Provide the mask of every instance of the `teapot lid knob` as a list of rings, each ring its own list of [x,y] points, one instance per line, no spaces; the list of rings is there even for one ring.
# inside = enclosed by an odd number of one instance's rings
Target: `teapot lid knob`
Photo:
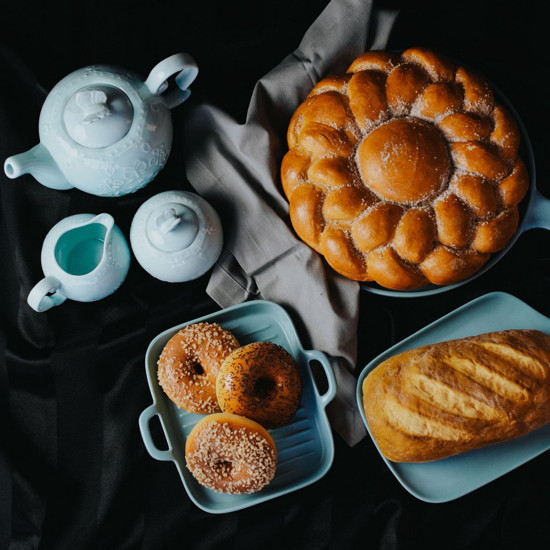
[[[155,247],[163,251],[169,252],[173,252],[185,249],[195,240],[199,230],[199,221],[192,209],[185,205],[180,203],[168,203],[162,205],[151,213],[147,221],[146,228],[147,236]]]
[[[71,138],[80,145],[91,148],[105,148],[118,142],[127,134],[131,126],[133,118],[133,107],[127,95],[119,88],[108,85],[92,85],[80,89],[71,96],[65,107],[63,116],[66,129]]]

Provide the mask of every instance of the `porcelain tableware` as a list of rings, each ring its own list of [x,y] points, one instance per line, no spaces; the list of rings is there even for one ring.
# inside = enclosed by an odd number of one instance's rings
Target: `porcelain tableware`
[[[405,489],[420,500],[435,503],[446,502],[463,496],[496,479],[550,449],[550,423],[516,439],[490,445],[443,459],[422,463],[404,463],[392,462],[381,455],[382,459]],[[356,391],[357,406],[370,435],[369,427],[363,408],[362,384],[367,375],[382,362],[390,357],[413,348],[449,340],[509,329],[534,329],[550,334],[550,319],[513,296],[502,292],[493,292],[482,296],[462,306],[407,338],[380,355],[367,365],[359,376]]]
[[[45,186],[55,189],[69,189],[74,187],[91,194],[108,197],[119,196],[134,192],[149,183],[163,167],[171,150],[172,138],[171,110],[190,96],[188,88],[198,74],[197,64],[189,54],[179,53],[163,60],[154,67],[145,81],[137,75],[124,69],[106,65],[89,66],[75,71],[64,78],[51,90],[42,107],[39,120],[40,143],[26,152],[9,157],[5,162],[4,169],[7,176],[13,178],[29,173]],[[168,78],[175,74],[175,88],[166,93]]]
[[[197,194],[184,191],[174,190],[160,193],[152,197],[142,204],[133,218],[130,233],[131,246],[137,260],[146,271],[160,280],[170,282],[182,282],[196,279],[208,271],[219,257],[223,244],[223,233],[220,218],[211,205]]]
[[[28,303],[36,312],[42,312],[61,304],[67,299],[88,302],[99,300],[115,292],[124,281],[130,266],[130,252],[126,240],[110,214],[103,213],[98,215],[90,214],[77,214],[63,219],[50,230],[43,243],[41,255],[41,264],[45,277],[36,284],[28,295]]]
[[[157,460],[174,462],[186,491],[193,502],[200,508],[208,512],[217,514],[230,512],[256,505],[310,485],[325,475],[331,467],[334,455],[334,442],[325,409],[335,396],[336,382],[327,356],[318,350],[305,350],[302,346],[290,317],[284,308],[270,301],[256,300],[234,306],[187,322],[164,331],[152,340],[146,352],[145,363],[146,375],[154,402],[140,414],[139,425],[144,443],[150,455]],[[203,415],[190,413],[178,408],[164,393],[157,381],[157,360],[168,340],[184,326],[198,322],[216,322],[234,334],[242,345],[258,341],[272,341],[284,347],[297,360],[302,379],[302,399],[296,415],[288,425],[270,431],[276,445],[278,457],[276,475],[267,487],[256,493],[239,495],[220,494],[200,485],[186,468],[185,453],[185,439]],[[168,444],[167,450],[158,448],[151,434],[150,421],[158,416]],[[313,378],[310,364],[317,361],[326,374],[327,388],[324,393],[320,393]]]

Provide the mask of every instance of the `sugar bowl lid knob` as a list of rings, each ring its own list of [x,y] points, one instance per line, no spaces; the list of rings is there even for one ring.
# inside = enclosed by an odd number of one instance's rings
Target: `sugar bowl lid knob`
[[[185,204],[173,202],[162,205],[152,211],[148,219],[146,228],[147,234],[152,243],[160,250],[168,252],[172,252],[184,249],[191,245],[196,238],[199,230],[199,221],[194,211]]]
[[[136,213],[132,222],[130,233],[130,241],[135,257],[145,270],[158,279],[169,282],[182,282],[196,279],[208,271],[219,257],[223,244],[223,235],[221,222],[217,213],[207,201],[198,195],[189,192],[176,190],[159,193],[143,203]]]

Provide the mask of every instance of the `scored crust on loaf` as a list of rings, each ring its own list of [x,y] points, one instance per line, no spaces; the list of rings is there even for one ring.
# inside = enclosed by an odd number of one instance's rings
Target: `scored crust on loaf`
[[[382,454],[390,460],[398,462],[425,462],[443,458],[490,444],[515,438],[541,426],[550,421],[550,336],[535,330],[507,330],[424,346],[398,354],[385,361],[368,374],[363,383],[363,404],[370,431]]]
[[[430,283],[442,285],[458,282],[471,276],[487,262],[491,254],[503,249],[515,233],[519,222],[518,204],[526,194],[529,184],[527,169],[518,155],[520,136],[518,125],[510,112],[495,101],[493,91],[484,79],[469,69],[457,66],[443,56],[422,48],[411,48],[399,55],[381,51],[369,51],[355,60],[344,75],[331,76],[319,82],[292,116],[287,135],[289,150],[283,159],[281,169],[282,186],[290,204],[290,218],[295,231],[302,240],[322,255],[335,270],[349,278],[361,281],[374,281],[385,287],[397,290],[418,288]]]

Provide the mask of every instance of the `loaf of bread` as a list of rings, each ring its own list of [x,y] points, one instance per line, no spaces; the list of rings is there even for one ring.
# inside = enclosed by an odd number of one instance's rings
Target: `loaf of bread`
[[[349,278],[361,281],[374,281],[387,288],[399,290],[418,288],[430,283],[444,285],[461,281],[478,271],[494,253],[504,248],[516,231],[519,222],[518,205],[528,190],[529,180],[527,169],[518,155],[520,136],[518,125],[509,111],[495,100],[493,90],[481,76],[429,50],[411,47],[400,55],[379,51],[370,51],[356,59],[345,74],[326,78],[318,83],[292,116],[287,135],[289,150],[282,161],[281,174],[283,189],[289,201],[290,219],[298,236],[322,255],[335,270]]]
[[[424,462],[436,460],[491,444],[515,438],[539,427],[550,421],[550,336],[535,330],[507,330],[429,345],[404,352],[385,361],[368,374],[363,383],[363,404],[370,431],[381,453],[392,462]]]

